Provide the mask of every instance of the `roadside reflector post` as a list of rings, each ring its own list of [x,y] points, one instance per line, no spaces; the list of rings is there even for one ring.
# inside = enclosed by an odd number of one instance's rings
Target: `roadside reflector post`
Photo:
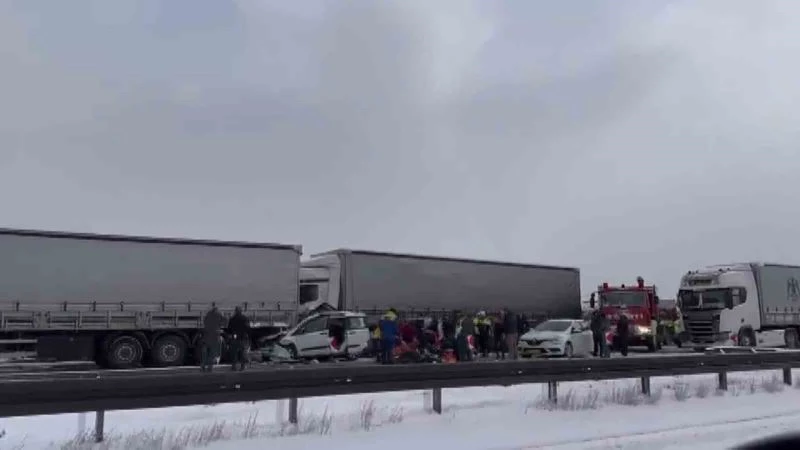
[[[105,410],[97,410],[95,417],[95,427],[94,432],[95,436],[95,442],[100,443],[104,441],[104,420]]]
[[[294,425],[298,424],[298,403],[299,403],[297,398],[294,397],[289,399],[289,422]]]
[[[728,389],[728,385],[727,372],[719,372],[718,375],[718,387],[720,390],[727,391]]]
[[[651,380],[649,376],[645,376],[641,377],[641,386],[642,394],[648,396],[652,395],[651,394]]]
[[[438,414],[442,414],[442,388],[434,388],[432,391],[432,410]]]
[[[786,367],[782,369],[783,373],[783,380],[785,385],[790,386],[792,385],[792,378],[791,367]]]
[[[550,381],[549,383],[548,381],[548,399],[552,404],[556,404],[557,402],[557,389],[558,383],[554,381]]]

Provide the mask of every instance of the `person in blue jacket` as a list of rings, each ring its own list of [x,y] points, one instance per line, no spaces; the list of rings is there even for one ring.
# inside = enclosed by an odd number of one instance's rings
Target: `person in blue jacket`
[[[390,311],[386,313],[380,321],[379,326],[381,338],[381,362],[384,364],[389,364],[393,362],[393,353],[398,333],[397,315],[390,310]]]

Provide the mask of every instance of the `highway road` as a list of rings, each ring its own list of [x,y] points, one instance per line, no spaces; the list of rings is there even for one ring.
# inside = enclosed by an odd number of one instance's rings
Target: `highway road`
[[[83,362],[67,363],[17,363],[0,364],[0,383],[19,381],[51,380],[56,379],[89,379],[137,376],[152,376],[175,375],[199,372],[199,366],[186,366],[166,368],[148,368],[121,370],[107,370],[99,369],[92,364]],[[311,370],[321,367],[361,365],[370,365],[376,363],[371,359],[363,359],[354,361],[295,363],[253,363],[247,368],[247,372],[260,371],[267,372],[285,370]],[[700,354],[687,349],[669,348],[657,353],[649,353],[645,351],[633,352],[626,357],[616,354],[612,354],[611,358],[676,357]],[[220,365],[214,368],[218,372],[230,372],[230,365]],[[492,359],[475,361],[468,364],[491,364],[498,361]]]

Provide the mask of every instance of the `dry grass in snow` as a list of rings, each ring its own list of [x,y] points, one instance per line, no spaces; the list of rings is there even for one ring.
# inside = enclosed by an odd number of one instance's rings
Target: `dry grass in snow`
[[[404,419],[404,411],[401,406],[389,407],[378,407],[372,399],[362,403],[357,411],[336,417],[326,408],[319,412],[298,411],[298,424],[260,422],[257,413],[241,421],[218,421],[208,424],[171,429],[167,428],[135,431],[123,433],[108,432],[104,443],[94,444],[93,433],[82,433],[65,442],[55,443],[50,446],[50,450],[184,450],[204,447],[217,442],[233,440],[275,438],[303,435],[327,435],[339,430],[351,432],[368,432],[384,426],[402,423]],[[692,399],[702,399],[712,396],[736,396],[760,392],[778,393],[786,388],[781,376],[753,376],[743,379],[730,378],[728,391],[720,391],[711,381],[677,377],[652,385],[650,395],[643,395],[641,383],[628,380],[583,384],[571,389],[562,389],[570,384],[563,383],[556,403],[548,400],[545,385],[540,396],[535,401],[522,401],[524,414],[533,409],[544,410],[577,411],[594,410],[609,406],[654,406],[665,400],[683,402]],[[0,430],[0,449],[27,450],[25,446],[4,446],[5,431]],[[453,417],[463,406],[454,405],[446,409]],[[491,401],[493,407],[497,403],[510,404],[519,400]],[[470,407],[482,408],[485,401]],[[795,388],[800,388],[800,376],[795,383]]]

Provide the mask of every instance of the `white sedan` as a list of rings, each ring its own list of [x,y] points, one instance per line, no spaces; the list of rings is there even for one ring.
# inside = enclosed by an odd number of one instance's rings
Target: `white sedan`
[[[518,343],[518,352],[521,357],[544,356],[560,356],[569,357],[590,355],[593,350],[593,337],[591,332],[582,320],[560,319],[558,320],[549,320],[541,323],[521,337]]]

